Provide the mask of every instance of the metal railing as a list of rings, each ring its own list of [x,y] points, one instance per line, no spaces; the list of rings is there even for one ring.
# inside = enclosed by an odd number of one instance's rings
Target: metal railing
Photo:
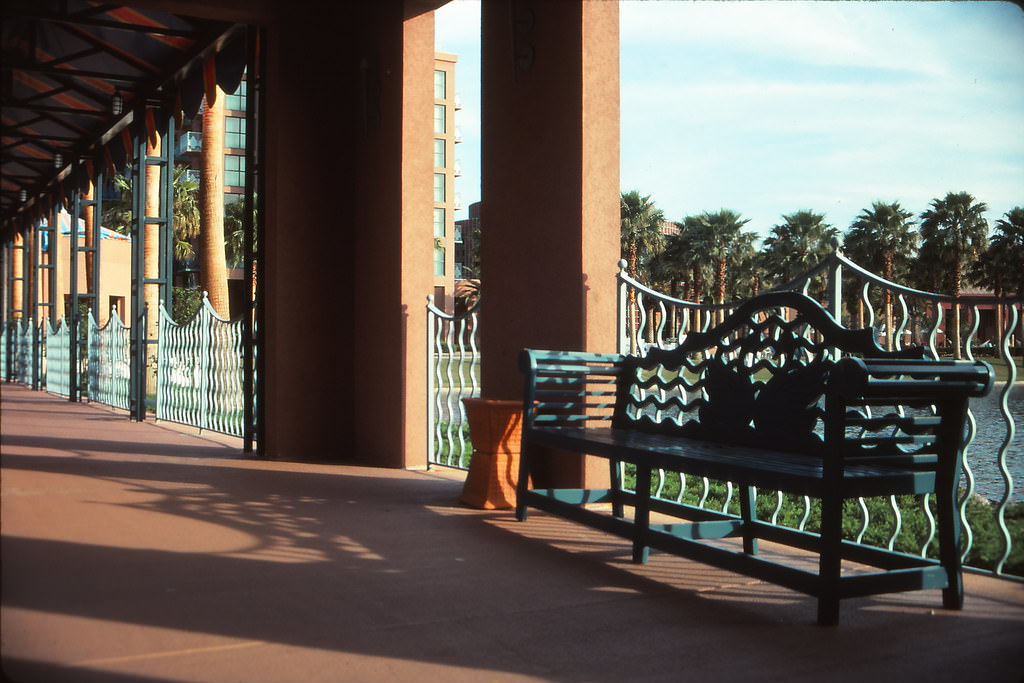
[[[62,318],[54,329],[48,320],[44,323],[45,335],[45,349],[43,375],[45,379],[45,391],[66,397],[70,396],[70,373],[71,341],[72,333],[69,328],[66,320]]]
[[[992,396],[972,401],[966,433],[960,503],[964,524],[962,544],[964,559],[969,561],[975,534],[970,521],[973,514],[990,515],[1001,545],[996,557],[986,561],[994,574],[1000,575],[1015,545],[1005,517],[1009,506],[1024,500],[1021,494],[1014,495],[1014,482],[1024,477],[1024,447],[1017,435],[1017,424],[1024,419],[1024,383],[1016,382],[1024,337],[1023,298],[968,295],[959,297],[922,291],[891,282],[858,266],[837,250],[819,264],[776,290],[798,290],[819,300],[847,327],[873,327],[881,345],[890,349],[912,344],[927,345],[932,357],[953,356],[971,359],[985,351],[998,376]],[[622,261],[619,274],[619,352],[645,353],[651,347],[672,348],[690,332],[705,331],[743,301],[714,304],[684,301],[650,289],[629,276]],[[891,499],[884,502],[885,513],[878,513],[879,506],[858,500],[860,523],[853,540],[892,547],[916,543],[911,551],[924,555],[932,551],[935,527],[930,496],[919,496],[914,503],[928,528],[924,533],[904,528],[903,518],[909,516],[907,501]],[[722,510],[734,503],[731,482],[689,481],[675,473],[659,472],[655,486],[659,495],[678,501],[690,495],[702,507],[721,506]],[[794,503],[802,509],[791,524],[803,530],[812,518],[815,506],[807,497]],[[772,523],[783,523],[783,494],[775,492],[766,495],[775,499],[770,514]],[[989,339],[978,343],[982,322]],[[959,320],[961,328],[951,329],[945,321]],[[877,531],[880,525],[888,525],[888,533]],[[853,296],[844,297],[844,286]],[[795,501],[786,501],[788,511]]]
[[[116,307],[112,307],[109,319],[103,327],[99,326],[91,310],[87,317],[87,342],[86,347],[87,369],[87,394],[90,401],[125,410],[130,409],[130,377],[131,373],[130,352],[130,330],[120,319]]]
[[[434,306],[434,296],[427,296],[428,409],[427,424],[431,432],[428,437],[428,465],[442,465],[467,470],[472,450],[462,398],[478,398],[480,391],[479,377],[480,367],[479,332],[478,320],[479,300],[464,313],[457,315],[449,314]]]
[[[240,437],[244,436],[242,328],[241,320],[229,321],[218,316],[204,291],[202,304],[191,320],[184,324],[175,323],[161,301],[160,310],[157,363],[157,388],[156,419],[181,423]]]
[[[34,377],[41,377],[42,350],[37,348],[38,331],[35,327],[32,320],[20,318],[8,321],[3,327],[2,342],[2,363],[0,363],[0,379],[22,383],[32,386]]]

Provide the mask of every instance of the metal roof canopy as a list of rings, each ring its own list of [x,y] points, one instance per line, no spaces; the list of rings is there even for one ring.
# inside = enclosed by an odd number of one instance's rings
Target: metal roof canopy
[[[122,142],[122,131],[142,132],[144,106],[154,107],[157,129],[161,119],[182,112],[193,117],[201,105],[204,88],[204,64],[215,55],[213,76],[227,93],[236,90],[246,62],[245,30],[242,25],[152,11],[89,0],[4,0],[2,6],[2,62],[0,66],[0,106],[2,110],[2,147],[0,151],[0,218],[5,238],[26,223],[25,217],[43,212],[76,184],[83,185],[88,177],[83,161],[120,165],[130,157],[130,145]],[[116,93],[123,99],[122,111],[115,115],[113,105]]]

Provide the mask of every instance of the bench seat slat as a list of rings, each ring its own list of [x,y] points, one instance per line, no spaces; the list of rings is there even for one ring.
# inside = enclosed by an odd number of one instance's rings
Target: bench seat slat
[[[635,464],[641,463],[652,467],[733,482],[739,485],[750,485],[781,490],[790,493],[820,497],[822,493],[824,468],[822,458],[800,454],[766,450],[608,427],[575,428],[571,427],[538,427],[531,430],[528,437],[533,442]],[[855,463],[844,469],[844,490],[847,495],[881,495],[873,492],[890,489],[910,494],[928,492],[934,485],[934,472],[873,464]]]

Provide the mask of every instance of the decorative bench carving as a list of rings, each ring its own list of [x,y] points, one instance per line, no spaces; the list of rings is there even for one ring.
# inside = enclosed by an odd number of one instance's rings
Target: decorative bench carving
[[[525,380],[522,458],[517,495],[517,517],[525,521],[528,507],[538,508],[632,540],[634,562],[645,562],[650,547],[783,585],[818,598],[818,623],[837,624],[841,599],[880,593],[942,587],[944,607],[959,610],[963,600],[959,544],[960,522],[957,494],[968,398],[985,395],[991,387],[991,369],[982,362],[928,360],[920,347],[888,352],[878,346],[870,330],[844,329],[814,301],[800,293],[767,293],[740,306],[722,323],[705,333],[691,333],[676,349],[652,349],[646,356],[527,350],[520,357]],[[905,494],[935,494],[940,558],[932,560],[842,540],[843,501],[852,498]],[[529,489],[530,461],[554,455],[544,447],[608,458],[612,483],[609,489]],[[730,482],[740,487],[740,516],[651,497],[652,472],[660,469]],[[821,534],[777,526],[756,518],[756,487],[821,499]],[[785,544],[818,554],[818,571],[810,571],[759,557],[758,538]],[[620,462],[635,466],[635,492],[623,488]],[[841,572],[842,560],[864,564],[881,571]],[[686,523],[651,524],[652,510]],[[734,549],[705,542],[726,537],[742,538]],[[611,503],[611,514],[588,504]],[[624,506],[633,507],[632,519],[624,515]]]

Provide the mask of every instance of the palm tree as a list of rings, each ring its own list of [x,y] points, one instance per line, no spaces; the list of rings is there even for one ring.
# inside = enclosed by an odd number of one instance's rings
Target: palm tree
[[[696,219],[697,230],[695,242],[698,258],[710,260],[714,267],[716,303],[721,303],[725,301],[727,267],[731,261],[738,260],[739,253],[753,242],[753,233],[742,233],[742,227],[750,220],[741,218],[739,213],[726,209],[722,209],[715,213],[705,212]]]
[[[194,247],[192,241],[198,235],[199,217],[196,195],[199,185],[187,175],[188,169],[182,165],[175,165],[173,179],[173,192],[174,210],[173,215],[174,237],[174,254],[176,259],[185,260],[194,256]],[[131,209],[132,179],[130,175],[118,175],[113,178],[113,184],[120,196],[116,199],[104,201],[103,223],[106,227],[122,234],[129,234],[132,217]]]
[[[620,195],[620,213],[621,239],[623,255],[627,262],[627,273],[632,277],[642,281],[647,279],[638,277],[638,268],[663,249],[665,239],[661,227],[664,215],[651,200],[650,195],[642,197],[638,191],[634,190]]]
[[[219,315],[225,318],[230,317],[226,264],[224,225],[224,111],[223,104],[225,96],[219,86],[214,85],[206,95],[202,121],[203,140],[200,162],[201,167],[199,200],[200,212],[200,232],[199,237],[201,270],[200,277],[201,286],[208,294],[210,304]]]
[[[880,271],[886,280],[892,281],[897,268],[902,270],[909,264],[911,256],[916,248],[918,235],[913,230],[914,221],[912,213],[900,207],[899,202],[886,203],[876,200],[870,209],[865,209],[854,221],[844,237],[844,247],[859,264],[875,272]],[[892,291],[886,288],[884,292],[885,325],[887,349],[892,350]],[[859,305],[863,306],[863,301],[858,298]]]
[[[769,273],[780,284],[791,281],[827,257],[834,250],[834,243],[838,235],[837,229],[825,222],[825,216],[808,210],[803,210],[783,216],[783,222],[772,227],[770,234],[764,241],[762,250]]]
[[[928,251],[943,252],[948,256],[951,269],[950,283],[954,297],[959,297],[963,286],[965,269],[986,246],[988,227],[984,214],[988,207],[985,203],[976,201],[968,192],[950,192],[942,199],[933,199],[930,208],[921,214],[921,226],[922,248],[928,246]],[[955,356],[960,358],[960,306],[955,302],[953,308],[954,318],[953,325]]]
[[[1024,207],[1015,207],[995,222],[995,230],[987,250],[981,254],[971,272],[972,276],[980,285],[988,287],[998,296],[1012,294],[1024,298]],[[997,340],[1003,337],[1003,306],[996,307],[997,317]]]
[[[460,281],[456,284],[454,293],[456,298],[462,301],[466,309],[472,308],[479,301],[481,294],[481,281],[477,278],[469,278]]]
[[[1024,297],[1024,207],[1015,207],[995,222],[995,232],[991,239],[987,250],[978,261],[985,264],[979,273],[985,280],[984,284],[990,286],[997,295],[1011,293]]]
[[[234,267],[240,267],[244,261],[245,232],[244,209],[245,203],[242,199],[225,206],[224,222],[226,241],[225,245],[227,263]],[[255,227],[257,217],[256,206],[254,201],[252,223]],[[253,234],[253,251],[258,247]]]
[[[756,232],[742,232],[734,247],[730,259],[730,269],[732,276],[730,287],[731,295],[734,300],[747,298],[759,295],[761,274],[764,268],[763,256],[755,246],[755,242],[760,238]]]
[[[638,280],[638,267],[644,265],[664,247],[664,236],[661,229],[661,224],[664,219],[663,212],[654,205],[649,196],[642,196],[637,190],[620,194],[620,230],[622,250],[627,263],[627,274]],[[636,303],[636,293],[631,287],[629,291],[628,309],[631,344],[631,352],[635,353],[637,348],[635,319]]]

